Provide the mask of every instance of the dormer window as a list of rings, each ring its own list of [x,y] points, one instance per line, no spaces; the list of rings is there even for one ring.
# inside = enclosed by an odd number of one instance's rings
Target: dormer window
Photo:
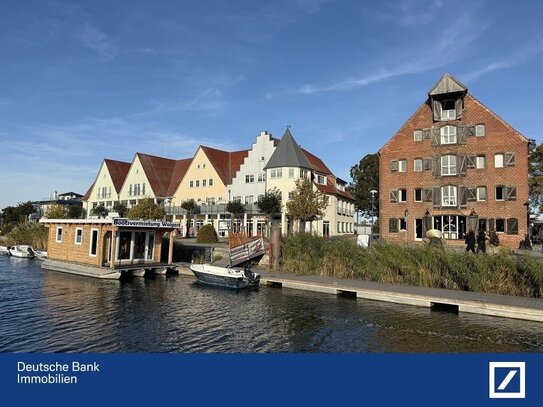
[[[457,115],[456,114],[456,101],[454,100],[446,100],[441,102],[441,120],[452,120],[456,119]]]
[[[320,184],[325,185],[326,183],[326,177],[322,175],[317,175],[317,183]]]

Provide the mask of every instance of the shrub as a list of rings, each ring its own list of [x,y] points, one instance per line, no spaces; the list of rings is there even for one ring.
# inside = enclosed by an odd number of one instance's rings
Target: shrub
[[[209,224],[202,226],[198,231],[197,243],[216,243],[218,242],[218,238],[217,234],[213,225]]]

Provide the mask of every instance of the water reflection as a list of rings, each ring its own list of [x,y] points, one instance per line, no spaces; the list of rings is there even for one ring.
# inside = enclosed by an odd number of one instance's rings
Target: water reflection
[[[294,290],[263,287],[256,291],[237,291],[199,285],[189,276],[158,276],[120,281],[101,280],[41,270],[37,261],[0,257],[0,321],[0,350],[6,352],[324,352],[522,352],[543,350],[543,324],[539,323],[465,314],[458,315],[432,311],[422,308],[371,301],[349,299]]]

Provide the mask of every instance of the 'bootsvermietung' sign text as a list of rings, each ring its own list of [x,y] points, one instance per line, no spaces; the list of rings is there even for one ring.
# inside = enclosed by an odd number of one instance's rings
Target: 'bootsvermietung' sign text
[[[180,227],[180,223],[171,222],[160,220],[131,220],[124,218],[113,218],[113,226],[126,227],[141,227],[164,228],[170,228],[174,229]]]

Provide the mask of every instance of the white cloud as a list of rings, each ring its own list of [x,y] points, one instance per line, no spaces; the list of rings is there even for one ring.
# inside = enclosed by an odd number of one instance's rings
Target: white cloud
[[[110,37],[94,25],[87,21],[85,21],[82,29],[78,36],[82,43],[100,56],[105,59],[111,59],[116,55],[117,51]]]
[[[305,94],[313,94],[319,92],[324,92],[348,90],[373,84],[390,78],[419,73],[443,67],[455,61],[464,55],[467,49],[482,33],[488,26],[482,22],[474,25],[474,18],[469,14],[465,14],[456,19],[454,25],[450,25],[437,36],[428,35],[429,39],[415,47],[410,48],[406,51],[395,49],[389,52],[387,65],[374,72],[362,77],[340,81],[327,85],[306,84],[295,90],[294,93]]]

